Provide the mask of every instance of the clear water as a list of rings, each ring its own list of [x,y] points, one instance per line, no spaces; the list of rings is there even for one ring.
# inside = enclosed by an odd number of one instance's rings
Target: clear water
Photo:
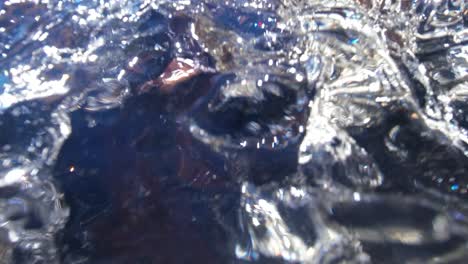
[[[21,1],[0,1],[0,263],[437,263],[465,263],[468,256],[468,10],[465,1],[433,0],[355,0],[320,1],[316,0],[125,0],[117,1],[79,0]]]

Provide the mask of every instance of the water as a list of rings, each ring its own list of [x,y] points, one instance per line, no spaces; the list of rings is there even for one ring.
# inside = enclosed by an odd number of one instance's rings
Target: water
[[[374,0],[364,1],[271,0],[83,1],[12,1],[0,1],[0,263],[422,263],[464,263],[468,257],[468,114],[468,10],[464,1],[435,0],[401,1]]]

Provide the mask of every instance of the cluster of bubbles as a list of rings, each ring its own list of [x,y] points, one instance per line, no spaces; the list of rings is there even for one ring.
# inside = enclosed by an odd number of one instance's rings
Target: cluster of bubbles
[[[82,123],[90,130],[108,126],[105,116],[110,111],[124,111],[126,121],[154,115],[128,111],[138,98],[149,101],[160,126],[178,134],[154,132],[158,140],[172,143],[145,144],[141,149],[168,148],[167,155],[179,159],[174,173],[190,182],[191,191],[202,193],[216,185],[219,176],[235,198],[228,201],[209,200],[207,207],[226,238],[223,256],[235,262],[354,263],[460,263],[468,257],[468,9],[464,0],[333,0],[168,0],[112,1],[46,0],[22,1],[9,0],[0,2],[0,247],[1,263],[85,263],[93,258],[66,248],[57,236],[67,228],[81,234],[80,248],[93,243],[92,231],[66,227],[70,214],[94,203],[81,200],[57,174],[66,139],[80,136],[80,128],[72,118],[77,113],[84,115]],[[191,162],[198,162],[200,173],[187,169]],[[78,167],[66,165],[67,173],[77,174]],[[138,192],[150,192],[136,183]],[[224,203],[231,203],[229,213],[224,209]],[[220,159],[222,166],[214,165]]]

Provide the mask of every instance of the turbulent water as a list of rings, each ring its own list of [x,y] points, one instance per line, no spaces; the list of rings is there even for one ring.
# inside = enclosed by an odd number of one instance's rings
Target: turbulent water
[[[0,263],[426,263],[466,263],[468,256],[468,7],[464,0],[204,0],[34,0],[0,0]]]

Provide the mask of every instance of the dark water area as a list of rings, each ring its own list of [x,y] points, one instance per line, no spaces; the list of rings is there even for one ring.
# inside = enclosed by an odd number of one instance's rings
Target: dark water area
[[[176,116],[161,111],[155,103],[156,99],[145,97],[132,100],[120,111],[111,111],[94,115],[78,112],[71,116],[72,128],[76,126],[77,135],[72,134],[65,143],[57,163],[57,180],[63,183],[63,189],[68,195],[67,203],[77,209],[71,212],[68,228],[68,232],[64,234],[64,243],[70,243],[70,252],[76,250],[95,257],[94,261],[101,263],[128,263],[136,261],[140,263],[176,263],[199,262],[216,263],[225,262],[226,250],[222,246],[226,241],[226,236],[211,210],[213,206],[232,210],[239,201],[239,184],[231,183],[224,168],[225,161],[207,148],[194,141],[182,125],[176,123]],[[100,124],[92,128],[88,128],[86,119],[100,120]],[[87,233],[91,234],[93,239],[89,247],[82,248],[83,244],[90,243]]]
[[[0,1],[0,263],[143,263],[466,263],[468,244],[468,13],[465,1],[401,1],[225,0],[17,1]]]

